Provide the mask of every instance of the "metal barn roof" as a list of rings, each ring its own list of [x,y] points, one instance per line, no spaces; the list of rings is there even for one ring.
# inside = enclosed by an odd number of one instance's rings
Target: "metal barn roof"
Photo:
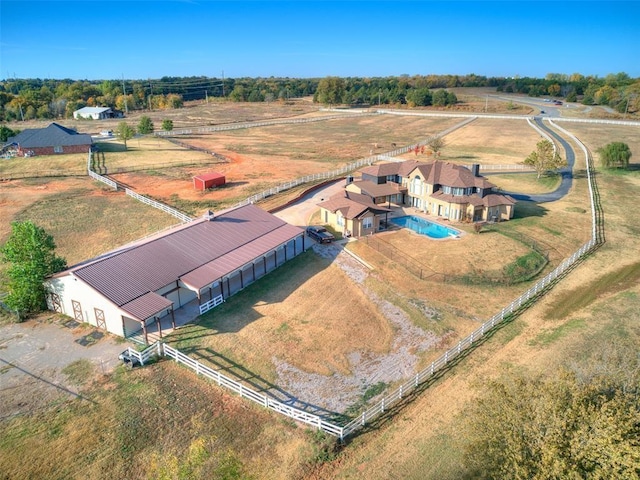
[[[89,263],[77,266],[68,271],[88,284],[117,305],[122,306],[183,278],[188,280],[185,284],[199,289],[280,245],[302,234],[304,230],[293,226],[255,206],[249,205],[218,214],[211,219],[204,218],[149,240],[123,248]],[[155,308],[156,302],[148,306],[133,305],[145,311]]]

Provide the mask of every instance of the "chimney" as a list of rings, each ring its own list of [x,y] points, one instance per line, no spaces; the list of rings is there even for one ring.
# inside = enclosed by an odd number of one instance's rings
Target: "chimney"
[[[479,172],[480,166],[479,164],[472,164],[471,169],[473,176],[478,177],[480,176]]]
[[[203,217],[209,221],[213,221],[215,216],[214,212],[210,210],[207,210],[203,216]]]

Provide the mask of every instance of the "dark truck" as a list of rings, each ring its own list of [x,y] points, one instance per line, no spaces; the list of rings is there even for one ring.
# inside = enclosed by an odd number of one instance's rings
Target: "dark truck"
[[[319,243],[330,243],[335,240],[335,237],[328,231],[324,227],[318,226],[309,226],[306,230],[307,235]]]

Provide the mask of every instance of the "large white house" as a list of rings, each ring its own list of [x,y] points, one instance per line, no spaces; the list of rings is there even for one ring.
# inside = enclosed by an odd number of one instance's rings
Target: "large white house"
[[[209,214],[202,218],[171,230],[129,245],[75,266],[48,279],[45,283],[49,308],[125,338],[142,334],[147,342],[147,326],[154,323],[160,332],[162,318],[168,316],[173,319],[174,311],[195,299],[200,306],[216,298],[225,299],[305,250],[304,231],[251,204],[223,212],[217,215]]]

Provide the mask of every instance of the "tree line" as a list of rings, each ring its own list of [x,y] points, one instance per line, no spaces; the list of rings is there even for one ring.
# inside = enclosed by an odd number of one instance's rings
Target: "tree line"
[[[578,74],[567,75],[551,73],[544,78],[516,77],[489,77],[472,74],[464,75],[424,75],[365,78],[361,77],[291,78],[222,78],[198,76],[186,77],[166,77],[150,80],[103,80],[97,81],[62,79],[6,79],[0,82],[0,121],[14,121],[40,119],[70,118],[75,110],[87,106],[102,106],[124,111],[179,108],[187,101],[216,99],[243,102],[285,102],[294,98],[313,96],[316,102],[329,105],[345,104],[350,105],[451,105],[458,101],[450,89],[458,87],[495,87],[499,92],[524,94],[535,97],[546,95],[591,105],[607,105],[622,113],[634,113],[640,111],[640,79],[634,79],[625,73],[611,74],[603,78]]]

